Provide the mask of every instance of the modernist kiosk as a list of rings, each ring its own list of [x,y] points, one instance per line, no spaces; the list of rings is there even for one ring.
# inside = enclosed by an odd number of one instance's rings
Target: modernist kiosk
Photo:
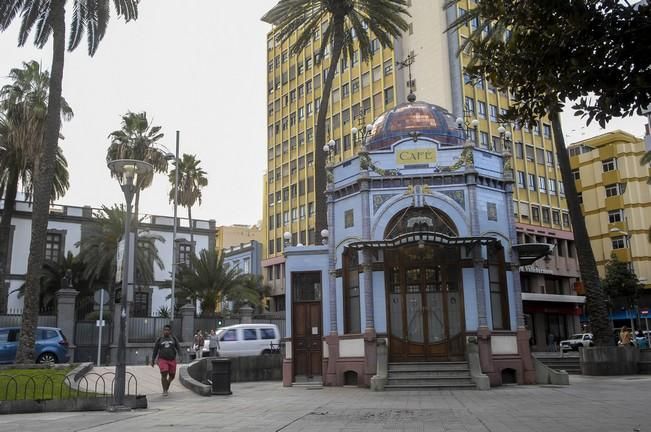
[[[477,346],[482,370],[494,385],[500,385],[505,371],[521,385],[536,381],[522,311],[519,266],[533,262],[547,251],[547,245],[516,245],[509,133],[500,127],[501,139],[492,143],[499,148],[476,147],[476,130],[444,109],[427,103],[411,101],[393,108],[362,132],[365,138],[358,156],[342,163],[328,162],[327,209],[328,226],[323,228],[324,246],[293,245],[286,248],[286,297],[287,335],[283,365],[283,383],[320,380],[326,385],[343,385],[352,381],[362,386],[370,385],[372,377],[389,362],[445,362],[465,359],[471,343]],[[386,355],[378,356],[378,344],[386,347]]]

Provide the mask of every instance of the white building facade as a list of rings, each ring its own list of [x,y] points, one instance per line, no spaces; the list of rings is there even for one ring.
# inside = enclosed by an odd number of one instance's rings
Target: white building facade
[[[155,244],[159,256],[163,263],[163,269],[154,264],[154,280],[147,284],[136,283],[134,290],[132,316],[149,316],[156,315],[160,308],[169,307],[171,271],[173,263],[188,262],[193,249],[196,253],[204,249],[215,249],[215,220],[193,220],[194,248],[190,240],[190,227],[187,219],[178,218],[176,245],[173,245],[173,217],[150,215],[141,215],[140,232],[146,232],[160,237],[163,241],[156,239]],[[17,291],[24,283],[27,270],[31,231],[31,204],[19,200],[16,204],[16,210],[12,218],[6,278],[5,284],[0,295],[5,301],[2,305],[2,312],[20,311],[24,302]],[[101,210],[85,206],[51,205],[45,254],[45,260],[60,262],[70,253],[75,256],[79,254],[79,244],[94,221],[94,215]],[[100,283],[97,288],[102,288]]]

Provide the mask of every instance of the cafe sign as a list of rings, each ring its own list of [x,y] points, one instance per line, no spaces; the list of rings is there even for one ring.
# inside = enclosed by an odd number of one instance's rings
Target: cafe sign
[[[419,149],[401,150],[396,153],[396,160],[397,164],[402,165],[421,165],[435,163],[437,155],[436,149],[432,148],[422,148],[424,149]]]

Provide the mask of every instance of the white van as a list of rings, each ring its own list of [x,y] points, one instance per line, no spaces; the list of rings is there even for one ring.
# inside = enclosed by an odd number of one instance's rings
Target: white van
[[[217,332],[219,343],[217,350],[220,357],[232,357],[255,356],[263,354],[269,354],[278,350],[280,342],[280,333],[278,327],[274,324],[239,324],[221,328]]]

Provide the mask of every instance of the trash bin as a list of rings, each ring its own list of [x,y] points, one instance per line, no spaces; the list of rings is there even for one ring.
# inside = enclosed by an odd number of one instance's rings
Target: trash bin
[[[216,358],[211,360],[212,364],[212,395],[231,395],[231,360],[227,358]]]

